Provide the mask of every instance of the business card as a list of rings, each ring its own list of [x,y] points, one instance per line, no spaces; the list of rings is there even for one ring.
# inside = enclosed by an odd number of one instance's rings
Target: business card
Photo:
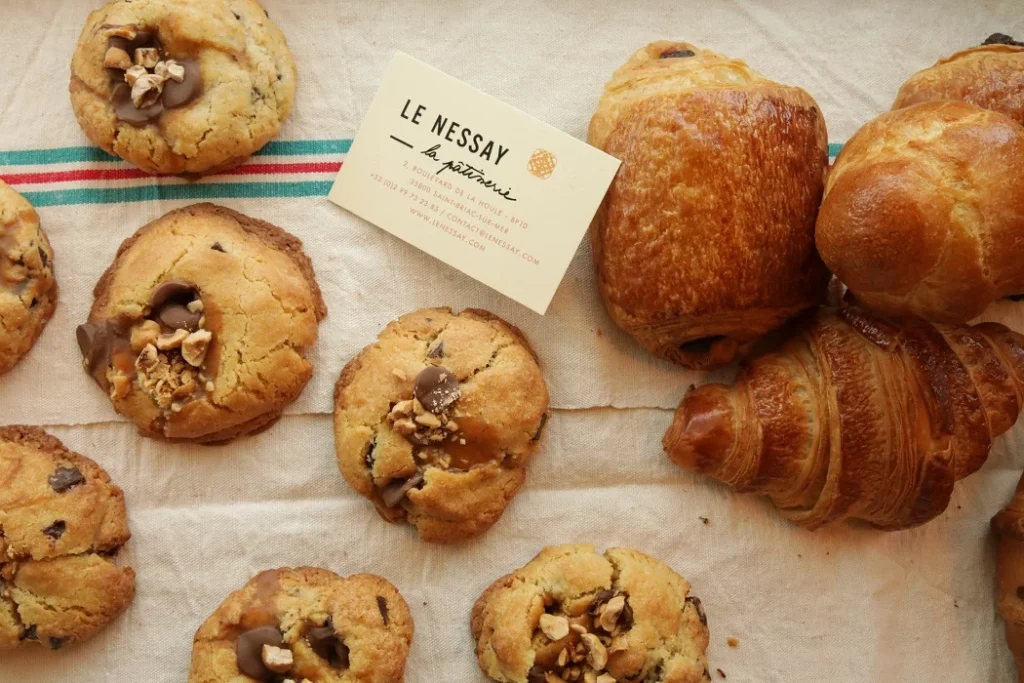
[[[390,64],[328,197],[331,201],[543,315],[621,162],[609,155],[401,52]]]

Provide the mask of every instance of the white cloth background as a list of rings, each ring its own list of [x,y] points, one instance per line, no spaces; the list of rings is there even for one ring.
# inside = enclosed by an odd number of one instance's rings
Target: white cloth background
[[[44,207],[39,212],[54,246],[62,303],[31,356],[0,381],[0,423],[36,423],[102,464],[127,492],[133,537],[125,557],[138,571],[138,597],[127,614],[93,641],[52,654],[36,650],[0,654],[0,682],[180,682],[186,679],[192,633],[227,594],[263,568],[315,564],[345,574],[366,571],[383,574],[400,588],[412,608],[417,627],[406,679],[412,683],[485,680],[477,670],[468,629],[469,608],[488,582],[523,564],[544,545],[573,541],[634,547],[658,557],[687,577],[705,604],[711,626],[710,667],[741,683],[1011,681],[1012,666],[993,607],[993,550],[987,521],[1008,499],[1024,462],[1022,425],[1000,440],[983,470],[959,485],[948,513],[923,528],[893,535],[846,524],[809,534],[782,520],[768,504],[679,471],[661,455],[660,438],[686,386],[709,379],[648,357],[607,320],[594,287],[588,245],[582,245],[546,317],[538,316],[319,198],[221,200],[227,206],[281,225],[305,240],[330,310],[314,355],[316,376],[283,420],[266,433],[214,449],[141,440],[82,372],[73,330],[87,316],[93,285],[123,239],[140,226],[186,201]],[[843,142],[863,123],[887,108],[907,75],[996,31],[1024,35],[1024,14],[1020,1],[779,0],[775,2],[537,0],[333,3],[314,0],[265,0],[295,53],[300,75],[296,108],[281,137],[290,140],[351,138],[389,60],[399,48],[582,139],[603,83],[634,50],[657,38],[685,39],[746,60],[771,78],[802,86],[817,98],[826,116],[832,142]],[[455,547],[427,546],[405,527],[389,526],[344,485],[334,465],[330,414],[332,385],[345,362],[395,316],[425,305],[489,308],[524,329],[542,359],[557,411],[525,487],[499,524],[481,539]],[[66,90],[71,52],[93,0],[0,0],[0,151],[88,144],[73,118]],[[987,315],[1024,331],[1024,304],[1003,303]]]

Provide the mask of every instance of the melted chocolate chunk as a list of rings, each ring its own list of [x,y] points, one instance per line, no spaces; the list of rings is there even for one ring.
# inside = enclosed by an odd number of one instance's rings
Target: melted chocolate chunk
[[[47,268],[48,264],[48,257],[46,253],[42,248],[37,248],[42,266]]]
[[[203,313],[190,311],[187,305],[199,297],[194,287],[181,281],[168,281],[158,286],[151,298],[152,317],[156,318],[162,324],[173,329],[185,329],[191,332],[199,329],[199,323]]]
[[[385,626],[387,626],[389,622],[389,612],[387,600],[384,596],[377,596],[376,598],[378,609],[382,617]]]
[[[1017,596],[1020,600],[1024,601],[1024,586],[1018,586],[1017,591]]]
[[[444,351],[444,343],[442,339],[435,347],[428,352],[428,358],[435,359],[443,358],[445,354]]]
[[[68,640],[68,638],[51,637],[49,640],[49,645],[51,650],[55,651],[60,650],[63,646]]]
[[[318,656],[327,661],[335,668],[347,668],[349,664],[349,649],[338,634],[334,630],[329,620],[327,625],[313,629],[305,636],[311,648]]]
[[[546,412],[542,415],[540,423],[536,431],[532,437],[531,436],[531,441],[538,441],[541,437],[543,431],[549,418],[549,414]]]
[[[216,241],[211,247],[212,250],[217,251],[222,253],[226,253],[224,249],[220,243]]]
[[[695,56],[695,52],[691,50],[675,50],[662,53],[659,57],[659,59],[682,58],[691,57]]]
[[[144,125],[158,118],[164,111],[164,104],[159,100],[146,107],[137,108],[131,99],[131,88],[125,83],[120,83],[115,86],[111,96],[111,102],[114,108],[116,117],[121,121],[135,125]]]
[[[588,609],[589,613],[593,616],[597,615],[598,610],[614,596],[614,592],[610,590],[602,590],[596,594]]]
[[[283,644],[283,638],[281,633],[277,628],[270,626],[265,626],[252,629],[241,634],[236,643],[236,659],[239,670],[245,675],[258,680],[265,681],[273,680],[276,674],[265,666],[262,660],[262,649],[265,644],[280,648]]]
[[[429,412],[437,414],[442,412],[460,398],[459,382],[453,372],[441,366],[427,366],[416,378],[413,391],[414,395]]]
[[[684,599],[686,603],[692,603],[696,610],[700,621],[702,625],[707,626],[707,618],[701,600],[695,596],[688,596]]]
[[[114,324],[109,321],[101,321],[94,323],[86,323],[78,326],[76,330],[76,336],[79,347],[83,355],[86,370],[103,389],[108,390],[107,368],[110,364],[113,349],[119,338],[118,330]]]
[[[53,491],[57,493],[63,493],[76,486],[80,485],[86,481],[84,476],[76,467],[62,467],[57,468],[55,472],[48,479],[49,484]]]
[[[177,59],[176,61],[184,67],[184,78],[180,83],[169,79],[164,85],[162,100],[163,106],[169,109],[177,108],[189,103],[200,94],[202,83],[200,69],[197,61],[192,59]]]
[[[417,487],[422,483],[424,478],[422,473],[418,472],[406,480],[398,479],[393,481],[381,489],[381,496],[384,503],[387,508],[392,508],[398,505],[410,490]]]
[[[66,531],[66,522],[62,520],[58,520],[42,530],[42,533],[55,541],[59,540],[63,536]]]
[[[634,619],[632,607],[629,604],[628,595],[626,597],[623,609],[618,618],[617,624],[621,629],[623,631],[628,631],[633,627]]]
[[[38,641],[37,626],[33,624],[26,627],[20,638],[22,640]]]
[[[1024,47],[1024,42],[1014,40],[1011,36],[1000,33],[994,33],[987,38],[982,44],[983,45],[1001,44],[1015,46],[1020,46]]]
[[[1008,299],[1012,301],[1017,302],[1024,300],[1024,294],[1018,294],[1014,295],[1010,295],[1006,297]]]

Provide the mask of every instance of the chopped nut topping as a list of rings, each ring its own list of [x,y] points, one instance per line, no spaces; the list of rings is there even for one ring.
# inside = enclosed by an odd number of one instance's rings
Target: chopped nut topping
[[[539,624],[542,632],[553,641],[560,640],[568,635],[570,629],[568,619],[563,616],[558,616],[544,613],[546,614],[541,615]]]
[[[552,672],[545,673],[546,683],[566,683],[564,679]]]
[[[570,625],[570,629],[579,634],[587,633],[587,629],[582,624],[574,623]]]
[[[407,418],[403,418],[395,421],[393,425],[394,430],[405,437],[416,432],[418,428],[415,422]]]
[[[581,634],[581,639],[587,650],[587,663],[596,670],[603,670],[607,664],[608,660],[608,655],[607,650],[596,635],[589,633]]]
[[[442,427],[442,422],[438,417],[431,413],[423,413],[415,417],[415,422],[429,428],[436,429]]]
[[[205,385],[205,389],[208,393],[214,391],[215,386],[213,382],[208,380]]]
[[[293,666],[294,662],[293,654],[290,650],[265,644],[262,649],[262,661],[267,668],[276,673],[285,673]]]
[[[134,52],[134,63],[149,69],[155,68],[160,60],[160,55],[158,49],[154,47],[144,47],[140,48],[136,48]]]
[[[156,342],[157,349],[164,351],[175,349],[181,347],[183,343],[189,335],[188,331],[184,329],[179,329],[171,333],[160,334]]]
[[[126,375],[118,374],[113,376],[111,383],[111,396],[116,399],[124,398],[129,392],[131,384],[129,379]]]
[[[170,80],[177,82],[183,82],[185,75],[185,67],[172,59],[171,60],[159,61],[154,68],[154,74],[158,76],[165,81]],[[202,311],[201,307],[197,310]]]
[[[121,37],[133,42],[138,36],[138,28],[132,25],[122,25],[118,26],[109,26],[106,34],[108,37]]]
[[[125,81],[130,86],[134,86],[139,78],[148,74],[148,72],[144,67],[136,65],[137,66],[130,66],[125,73]]]
[[[163,81],[156,75],[147,73],[147,74],[139,77],[132,86],[131,97],[133,104],[138,108],[149,106],[156,102],[162,93],[163,85]]]
[[[109,47],[104,58],[104,66],[107,68],[122,70],[126,70],[132,67],[133,64],[130,55],[123,49],[116,47]]]
[[[187,309],[191,312],[196,313],[203,312],[204,306],[202,300],[197,298],[191,301],[187,304]]]
[[[158,353],[156,347],[152,344],[148,344],[140,354],[136,361],[136,366],[140,369],[144,370],[154,367],[159,361]]]
[[[558,667],[564,667],[568,662],[569,657],[569,653],[567,649],[562,649],[558,656],[557,663]]]
[[[201,329],[187,335],[181,346],[181,350],[182,356],[186,362],[194,367],[198,367],[202,365],[208,350],[210,342],[212,341],[212,332]]]
[[[609,674],[605,673],[598,676],[595,683],[617,683],[616,679]]]
[[[143,323],[133,328],[131,332],[130,342],[132,350],[137,353],[142,351],[148,345],[155,344],[160,334],[160,328],[159,324],[151,320],[145,320]]]
[[[620,594],[614,597],[606,603],[600,610],[598,622],[601,627],[610,633],[614,631],[617,623],[622,612],[625,607],[625,596]]]

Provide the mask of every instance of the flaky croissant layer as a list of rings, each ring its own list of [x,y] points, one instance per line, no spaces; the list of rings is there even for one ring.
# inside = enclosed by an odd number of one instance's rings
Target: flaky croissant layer
[[[860,518],[886,530],[904,529],[929,521],[947,508],[954,483],[978,469],[987,458],[993,439],[1012,427],[1024,402],[1024,337],[996,323],[967,326],[933,324],[919,320],[889,322],[852,307],[840,310],[821,309],[798,324],[794,335],[777,351],[747,360],[735,386],[707,385],[691,390],[683,399],[663,440],[666,453],[679,466],[711,475],[739,491],[767,495],[786,516],[809,529],[844,518]]]

